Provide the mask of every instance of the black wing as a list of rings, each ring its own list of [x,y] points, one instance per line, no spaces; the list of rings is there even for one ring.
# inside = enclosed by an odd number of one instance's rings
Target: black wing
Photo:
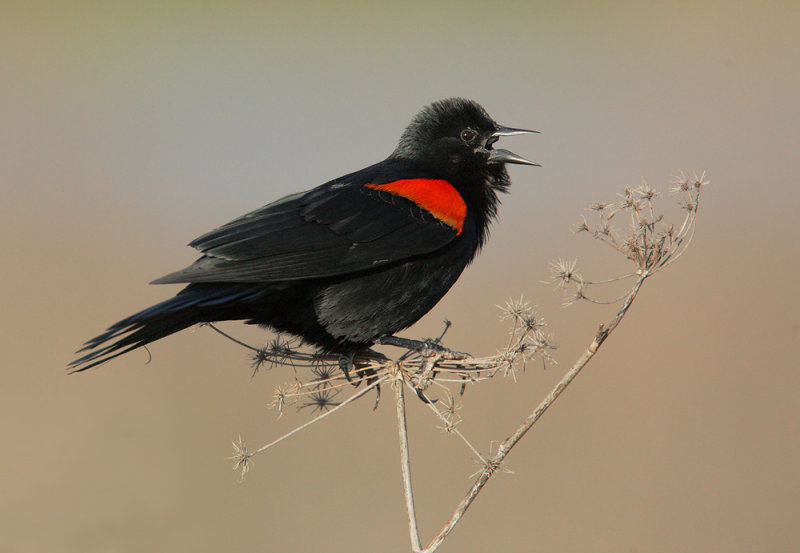
[[[304,279],[335,276],[373,268],[403,259],[432,252],[451,242],[458,235],[455,230],[406,198],[352,183],[332,182],[305,193],[288,196],[239,218],[194,240],[190,245],[205,254],[189,267],[156,280],[156,284],[199,282],[257,282]]]

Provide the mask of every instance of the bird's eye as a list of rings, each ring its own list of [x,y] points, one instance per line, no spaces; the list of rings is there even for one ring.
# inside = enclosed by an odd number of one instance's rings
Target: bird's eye
[[[477,132],[468,128],[461,131],[460,136],[461,140],[467,143],[474,141],[477,136]]]

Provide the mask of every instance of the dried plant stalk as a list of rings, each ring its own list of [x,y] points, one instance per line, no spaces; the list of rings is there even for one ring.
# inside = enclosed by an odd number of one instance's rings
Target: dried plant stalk
[[[671,191],[685,195],[680,206],[686,211],[680,226],[667,225],[663,214],[657,213],[653,203],[659,194],[646,183],[634,188],[626,188],[615,202],[593,204],[590,208],[597,220],[591,224],[585,217],[576,227],[576,232],[584,232],[621,254],[634,266],[632,272],[604,280],[587,280],[577,268],[577,261],[560,259],[552,262],[550,282],[565,295],[565,306],[581,301],[599,304],[622,303],[614,317],[606,324],[600,324],[592,341],[555,387],[499,446],[494,454],[483,456],[455,426],[461,421],[456,412],[460,407],[456,398],[463,394],[466,386],[486,381],[499,374],[516,378],[516,369],[523,369],[532,358],[539,357],[544,364],[556,362],[550,354],[554,347],[552,336],[544,333],[545,322],[523,298],[512,300],[502,307],[503,319],[510,320],[512,326],[507,344],[494,355],[474,357],[447,349],[441,345],[441,337],[423,342],[388,336],[380,342],[406,350],[396,361],[373,351],[347,358],[302,351],[296,341],[279,336],[262,349],[247,345],[211,325],[213,329],[253,351],[253,367],[256,371],[265,366],[290,366],[295,372],[295,380],[276,388],[272,405],[282,414],[288,405],[298,404],[298,411],[307,407],[320,412],[315,418],[253,452],[249,452],[241,437],[234,445],[235,468],[244,476],[250,468],[251,458],[372,391],[377,391],[376,408],[382,383],[392,383],[397,414],[403,484],[412,550],[416,553],[432,553],[443,543],[511,451],[592,359],[608,337],[622,321],[646,280],[676,261],[686,251],[693,238],[701,188],[706,185],[705,175],[689,177],[681,174]],[[408,439],[404,386],[408,386],[429,406],[443,424],[442,429],[461,438],[480,461],[481,467],[474,482],[449,519],[426,547],[422,549],[417,523],[411,476],[411,458]],[[602,300],[589,296],[590,289],[634,278],[628,291],[615,299]],[[364,387],[341,402],[334,400],[343,390],[364,383]],[[440,392],[444,413],[427,396],[434,390]],[[624,218],[628,223],[627,231],[621,232],[615,223]],[[311,377],[301,377],[302,371],[310,371]],[[458,394],[453,394],[449,387],[459,387]]]

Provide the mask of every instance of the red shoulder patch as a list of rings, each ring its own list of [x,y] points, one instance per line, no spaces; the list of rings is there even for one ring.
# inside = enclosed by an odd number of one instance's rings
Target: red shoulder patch
[[[367,187],[404,197],[426,210],[442,222],[456,230],[459,235],[462,231],[463,225],[466,215],[466,205],[463,199],[456,189],[448,181],[441,179],[431,179],[419,178],[400,180],[381,185],[371,184],[366,185]]]

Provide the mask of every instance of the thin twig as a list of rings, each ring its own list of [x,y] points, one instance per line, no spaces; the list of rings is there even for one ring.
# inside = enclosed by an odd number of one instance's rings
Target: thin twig
[[[295,428],[294,429],[273,441],[257,449],[252,455],[258,454],[295,434],[296,433],[313,424],[333,413],[350,403],[361,397],[384,381],[386,379],[379,379],[344,401],[331,409],[323,413],[311,420]]]
[[[616,277],[610,278],[608,279],[591,281],[587,280],[582,280],[581,283],[585,285],[596,285],[607,284],[619,281],[636,276],[637,276],[637,272],[632,272],[634,273],[630,273]]]
[[[440,412],[433,402],[429,401],[426,404],[437,416],[445,425],[445,430],[449,433],[454,433],[460,438],[477,457],[481,463],[486,463],[485,459],[469,440],[455,427],[455,423],[447,419],[447,417]],[[406,385],[413,391],[417,392],[410,383],[406,382]],[[451,382],[458,382],[460,381],[451,380]]]
[[[614,331],[624,317],[649,273],[643,271],[634,285],[624,304],[620,309],[613,320],[605,327],[601,325],[593,341],[587,349],[555,387],[514,432],[500,444],[496,453],[484,466],[473,485],[457,507],[451,518],[443,527],[437,535],[421,553],[430,553],[435,552],[447,536],[461,519],[474,500],[511,450],[562,393],[592,358],[610,333]]]

